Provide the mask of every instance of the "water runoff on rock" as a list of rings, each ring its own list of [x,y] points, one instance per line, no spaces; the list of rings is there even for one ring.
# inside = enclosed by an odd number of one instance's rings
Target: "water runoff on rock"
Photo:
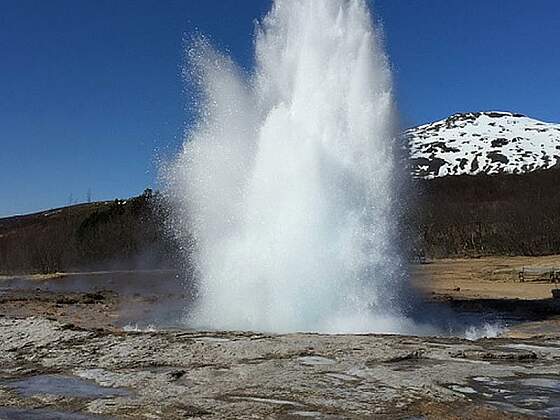
[[[268,331],[273,332],[310,331],[338,333],[349,332],[420,332],[407,315],[407,274],[397,244],[399,197],[398,167],[393,152],[396,140],[396,115],[390,67],[383,46],[382,37],[364,0],[275,0],[268,14],[255,27],[255,69],[247,75],[226,55],[216,51],[206,39],[199,37],[187,47],[186,76],[199,89],[196,104],[197,122],[188,130],[181,153],[163,170],[168,193],[175,204],[175,228],[184,241],[194,240],[190,256],[196,268],[196,305],[187,312],[188,325],[201,328]]]

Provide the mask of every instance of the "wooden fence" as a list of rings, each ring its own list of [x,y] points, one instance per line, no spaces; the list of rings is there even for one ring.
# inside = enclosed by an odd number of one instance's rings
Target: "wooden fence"
[[[531,267],[524,267],[519,271],[518,276],[519,282],[526,282],[537,281],[555,283],[560,283],[560,268],[553,268]]]

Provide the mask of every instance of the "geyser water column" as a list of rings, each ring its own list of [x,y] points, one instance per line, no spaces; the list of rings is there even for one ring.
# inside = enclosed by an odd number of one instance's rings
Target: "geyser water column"
[[[229,58],[213,50],[207,41],[199,40],[189,47],[187,73],[199,88],[197,124],[187,134],[183,150],[166,171],[168,190],[175,202],[178,234],[193,236],[195,244],[191,256],[196,268],[198,294],[195,307],[188,310],[187,319],[191,326],[203,328],[253,330],[277,332],[298,331],[347,332],[370,331],[403,332],[409,324],[403,315],[401,293],[406,277],[396,245],[398,189],[394,174],[403,170],[394,163],[395,113],[390,70],[379,32],[374,27],[365,0],[275,0],[269,13],[256,28],[256,66],[252,75],[244,75]]]

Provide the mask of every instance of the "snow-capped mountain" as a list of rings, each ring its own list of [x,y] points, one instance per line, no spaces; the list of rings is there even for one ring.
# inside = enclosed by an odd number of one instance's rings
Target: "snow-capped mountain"
[[[412,172],[415,177],[432,178],[449,175],[472,174],[524,173],[540,169],[545,169],[560,165],[560,124],[546,123],[522,115],[505,112],[476,112],[455,114],[445,119],[410,129],[405,132],[409,142]]]

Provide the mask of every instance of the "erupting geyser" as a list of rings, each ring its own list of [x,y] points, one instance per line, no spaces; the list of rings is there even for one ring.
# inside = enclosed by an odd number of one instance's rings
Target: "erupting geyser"
[[[170,193],[176,201],[180,232],[194,236],[193,259],[197,275],[197,304],[187,312],[190,325],[205,328],[276,331],[362,332],[366,331],[405,332],[411,325],[403,313],[406,274],[397,249],[397,168],[392,154],[396,142],[395,111],[390,70],[379,31],[374,28],[365,0],[277,0],[256,30],[256,68],[250,76],[243,74],[229,58],[213,50],[207,41],[199,40],[188,50],[188,72],[200,89],[197,124],[188,133],[182,152],[165,172]]]

